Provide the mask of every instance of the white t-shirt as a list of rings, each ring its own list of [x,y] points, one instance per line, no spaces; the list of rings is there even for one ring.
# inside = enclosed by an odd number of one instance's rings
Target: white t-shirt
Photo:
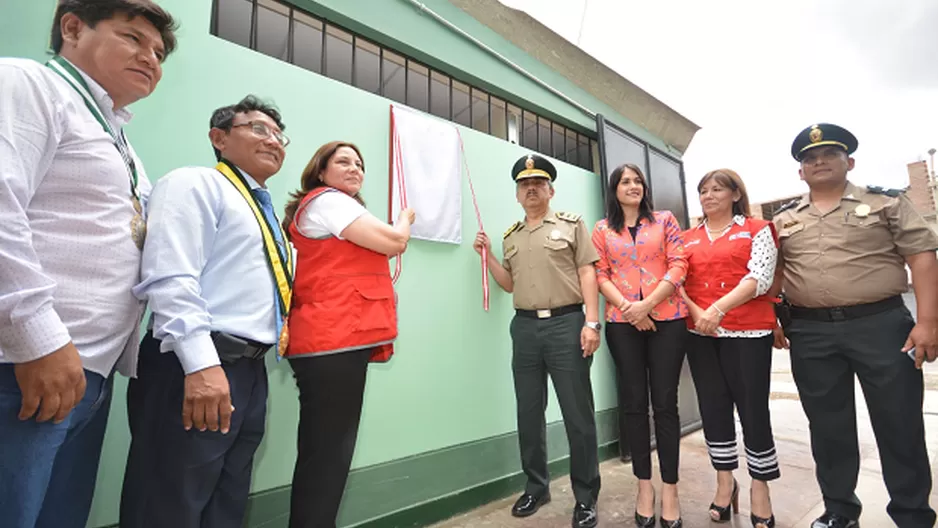
[[[352,223],[363,215],[370,214],[360,203],[346,193],[339,191],[326,192],[314,199],[303,210],[297,223],[299,232],[309,238],[319,239],[334,236],[341,239],[340,233]]]

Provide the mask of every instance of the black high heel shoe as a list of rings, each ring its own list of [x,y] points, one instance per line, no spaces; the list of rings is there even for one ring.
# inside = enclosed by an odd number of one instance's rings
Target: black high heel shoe
[[[762,528],[775,528],[775,519],[774,514],[771,514],[769,518],[763,518],[751,513],[750,518],[753,528]],[[752,493],[752,490],[749,492]]]
[[[733,488],[730,503],[725,506],[719,506],[712,502],[709,509],[711,520],[714,522],[722,523],[730,521],[732,514],[739,512],[739,492],[738,483],[734,477]],[[719,517],[714,517],[714,511]]]
[[[660,519],[660,524],[661,528],[683,528],[683,522],[680,516],[675,520],[666,520],[663,515],[663,503],[662,505],[662,515]]]
[[[775,520],[774,513],[769,519],[759,517],[753,514],[750,515],[753,528],[758,528],[760,524],[764,528],[775,528]]]
[[[639,514],[636,507],[634,514],[635,523],[638,528],[652,528],[655,526],[656,518],[654,513],[649,517],[644,516]],[[654,506],[656,499],[654,491],[653,492],[653,512],[654,510]]]

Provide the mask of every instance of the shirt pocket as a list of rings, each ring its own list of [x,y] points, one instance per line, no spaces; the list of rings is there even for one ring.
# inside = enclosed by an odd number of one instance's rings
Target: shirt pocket
[[[783,228],[779,231],[778,236],[780,240],[784,240],[788,239],[804,230],[805,226],[804,223],[799,222],[797,223]]]
[[[514,262],[514,258],[518,255],[519,250],[518,250],[517,246],[513,246],[506,251],[505,250],[504,259],[507,261]]]
[[[870,241],[876,240],[882,229],[888,229],[886,221],[880,216],[883,206],[872,208],[868,214],[861,216],[856,214],[855,210],[849,210],[846,214],[844,220],[844,235],[847,242],[853,244],[858,244],[862,247],[868,245]]]

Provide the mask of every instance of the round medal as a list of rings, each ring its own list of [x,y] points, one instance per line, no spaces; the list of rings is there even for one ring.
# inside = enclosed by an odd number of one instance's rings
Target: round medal
[[[146,223],[141,214],[137,213],[133,217],[130,224],[131,232],[131,237],[138,249],[143,249],[146,235]]]
[[[550,238],[553,240],[557,240],[561,238],[561,234],[559,230],[553,230],[550,234]]]
[[[289,341],[289,334],[287,321],[285,318],[279,338],[278,343],[278,353],[282,358],[286,353]]]
[[[862,218],[868,216],[871,211],[870,205],[860,203],[855,209],[855,215]]]

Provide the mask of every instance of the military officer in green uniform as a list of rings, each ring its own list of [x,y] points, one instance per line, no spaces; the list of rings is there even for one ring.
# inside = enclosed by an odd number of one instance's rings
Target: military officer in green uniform
[[[857,528],[862,506],[855,493],[860,463],[857,436],[854,381],[856,375],[864,393],[881,458],[884,479],[891,498],[887,511],[899,528],[932,527],[937,516],[928,503],[932,482],[924,435],[922,361],[934,361],[938,352],[938,239],[901,191],[853,185],[847,178],[858,143],[853,134],[837,125],[819,124],[804,129],[795,139],[790,152],[800,164],[800,174],[811,192],[783,208],[774,218],[781,245],[778,271],[787,301],[780,306],[780,319],[790,343],[792,372],[810,426],[812,450],[826,511],[811,528]],[[917,323],[900,297],[908,288],[906,265],[910,267],[917,308]]]
[[[502,289],[513,294],[516,313],[510,325],[513,348],[512,366],[516,393],[518,430],[522,468],[527,478],[525,491],[511,509],[515,517],[528,517],[550,500],[546,444],[547,374],[551,378],[560,406],[569,443],[572,486],[576,502],[571,525],[575,528],[587,528],[597,525],[596,503],[600,487],[594,407],[590,376],[591,357],[600,344],[598,288],[593,264],[598,258],[585,223],[578,214],[551,211],[550,206],[557,171],[547,159],[533,154],[519,158],[510,173],[516,185],[516,195],[525,212],[525,219],[517,222],[505,232],[502,243],[504,257],[501,263],[492,254],[490,241],[483,231],[478,234],[473,247],[481,254],[483,246],[488,249],[488,265],[492,276]]]

